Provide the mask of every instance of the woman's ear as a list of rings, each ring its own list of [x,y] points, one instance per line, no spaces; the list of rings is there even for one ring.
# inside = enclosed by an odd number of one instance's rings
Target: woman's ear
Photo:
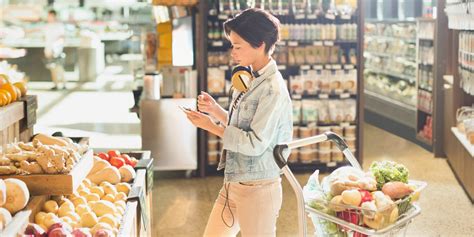
[[[260,43],[262,44],[257,48],[260,52],[260,50],[265,54],[266,54],[265,50],[266,46],[265,42]]]

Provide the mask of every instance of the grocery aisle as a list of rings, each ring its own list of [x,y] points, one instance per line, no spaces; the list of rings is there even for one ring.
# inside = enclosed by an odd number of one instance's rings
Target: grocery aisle
[[[392,160],[404,164],[410,170],[411,178],[428,182],[428,187],[422,194],[420,204],[422,208],[422,213],[409,228],[407,236],[470,236],[474,231],[474,207],[470,202],[456,180],[447,164],[446,160],[433,158],[432,154],[412,143],[388,133],[378,128],[365,124],[365,160],[364,169],[368,169],[371,161],[385,159]],[[154,198],[156,196],[154,222],[156,236],[200,236],[204,230],[209,213],[222,181],[222,177],[207,177],[203,179],[183,179],[179,177],[170,177],[163,174],[161,178],[157,180],[154,190]],[[277,227],[277,236],[293,236],[297,232],[296,215],[296,204],[295,197],[288,183],[284,178],[283,186],[284,192],[284,201]],[[310,174],[298,174],[297,179],[304,185]],[[308,218],[308,231],[312,233],[314,229]]]
[[[70,83],[71,91],[52,91],[40,89],[50,86],[46,83],[31,83],[34,93],[39,95],[38,124],[35,131],[51,131],[57,129],[83,136],[90,136],[93,147],[121,146],[133,149],[140,147],[139,121],[134,114],[128,113],[128,108],[132,106],[133,99],[129,89],[131,85],[131,78],[118,74],[100,77],[97,83]],[[364,128],[365,170],[372,160],[386,159],[393,160],[407,166],[413,179],[424,180],[429,184],[420,201],[422,213],[409,229],[409,236],[467,236],[474,232],[474,208],[457,182],[445,159],[432,158],[432,154],[412,143],[388,133],[378,128],[366,124]],[[214,200],[222,182],[222,177],[212,177],[185,179],[182,173],[158,173],[154,189],[154,236],[200,236],[203,231]],[[278,236],[290,236],[297,231],[296,226],[295,198],[287,181],[284,178],[284,201],[278,224]],[[298,174],[297,178],[304,184],[310,174]],[[309,232],[315,230],[309,222]],[[69,116],[57,117],[61,113]],[[118,106],[104,106],[108,103]]]

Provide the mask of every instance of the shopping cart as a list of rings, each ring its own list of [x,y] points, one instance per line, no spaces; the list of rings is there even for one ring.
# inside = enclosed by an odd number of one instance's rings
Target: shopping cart
[[[305,212],[308,212],[315,225],[317,235],[327,236],[327,233],[322,233],[318,228],[322,222],[328,222],[336,225],[338,233],[345,232],[352,232],[353,236],[376,235],[382,235],[386,234],[391,235],[401,232],[405,236],[408,224],[412,222],[414,218],[420,214],[421,210],[417,205],[410,203],[410,199],[404,199],[394,203],[403,208],[402,213],[395,222],[377,230],[358,225],[348,221],[338,214],[337,216],[331,215],[323,211],[315,209],[305,204],[303,189],[289,168],[283,154],[284,150],[297,148],[326,141],[332,141],[344,155],[344,156],[354,168],[362,170],[360,165],[342,138],[333,132],[328,132],[319,135],[290,142],[291,143],[277,145],[274,149],[274,155],[276,163],[282,170],[296,194],[298,211],[298,218],[299,236],[307,237],[307,229]],[[410,181],[416,188],[415,192],[418,193],[426,186],[426,183],[418,181]],[[351,207],[352,213],[342,213],[347,215],[356,214],[362,216],[362,209]]]

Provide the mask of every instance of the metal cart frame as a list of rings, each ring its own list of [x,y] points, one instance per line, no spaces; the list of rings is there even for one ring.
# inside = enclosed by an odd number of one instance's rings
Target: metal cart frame
[[[283,154],[284,151],[288,149],[293,149],[329,140],[335,143],[338,148],[344,155],[351,165],[355,168],[362,170],[361,166],[344,141],[340,136],[332,132],[325,132],[324,134],[302,139],[296,140],[286,144],[277,145],[274,149],[274,157],[277,164],[288,180],[296,195],[297,200],[298,222],[298,236],[307,237],[307,228],[305,211],[316,215],[320,218],[330,221],[351,230],[368,235],[379,235],[388,233],[391,231],[404,228],[413,220],[413,218],[420,214],[421,210],[418,206],[414,205],[410,210],[393,224],[380,230],[368,229],[345,221],[334,216],[329,215],[305,205],[303,190],[301,186],[289,168]]]

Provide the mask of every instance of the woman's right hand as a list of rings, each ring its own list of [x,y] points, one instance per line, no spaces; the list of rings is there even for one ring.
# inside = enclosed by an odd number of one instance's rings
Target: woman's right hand
[[[201,91],[201,93],[198,97],[198,109],[200,112],[204,112],[210,114],[208,115],[214,116],[219,107],[219,106],[213,97],[208,94],[208,93]]]

